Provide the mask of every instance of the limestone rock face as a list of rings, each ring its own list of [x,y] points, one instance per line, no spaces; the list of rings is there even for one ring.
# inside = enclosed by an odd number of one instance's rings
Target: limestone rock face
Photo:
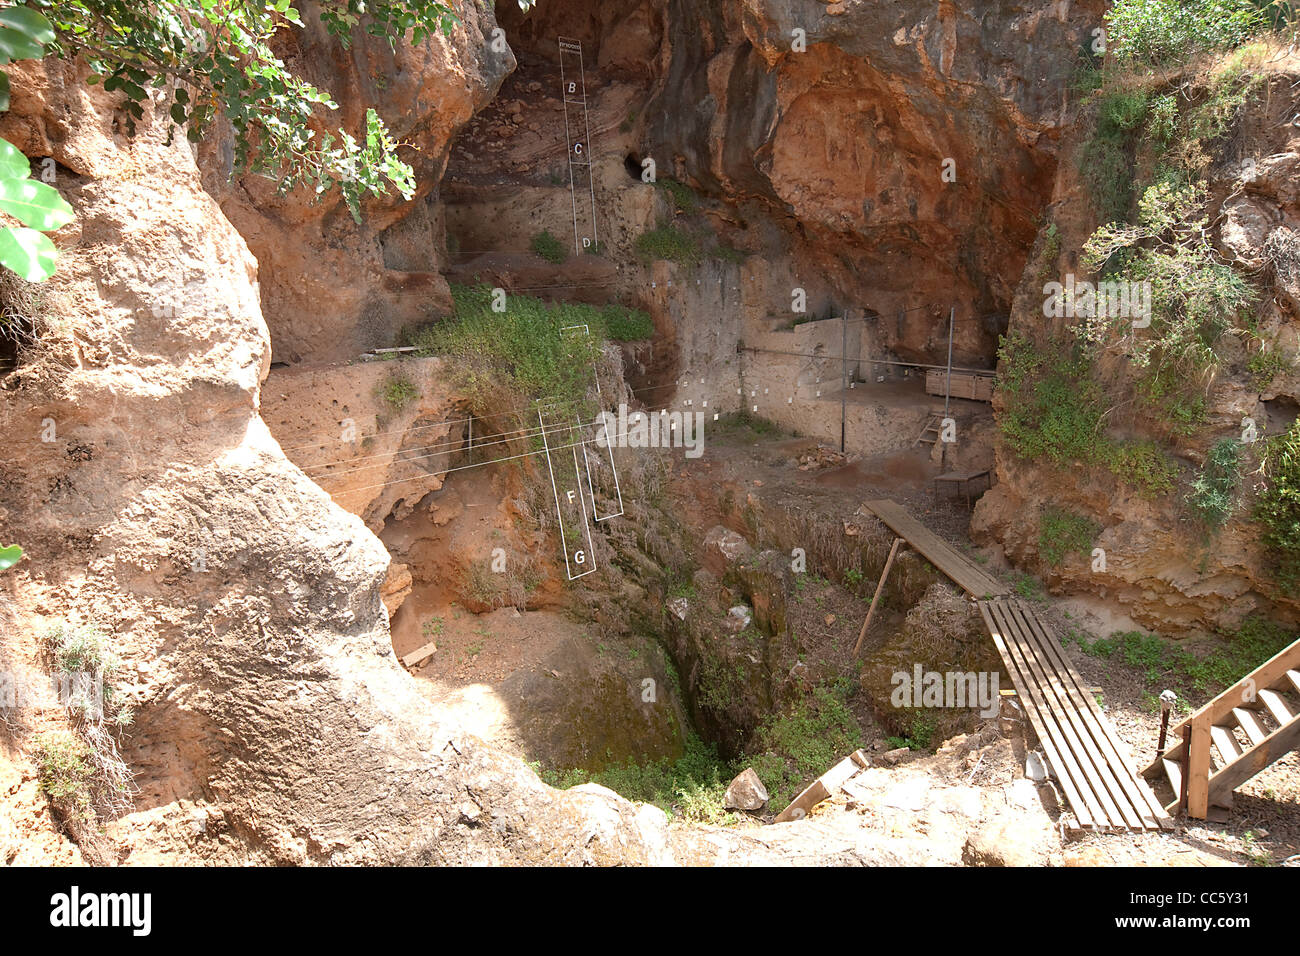
[[[409,145],[400,155],[413,167],[418,188],[415,202],[404,202],[399,195],[366,201],[363,222],[355,222],[335,189],[317,204],[305,188],[280,197],[273,181],[252,174],[230,181],[231,142],[216,135],[205,137],[200,160],[205,187],[219,198],[222,210],[239,231],[261,266],[261,302],[279,362],[349,360],[368,348],[391,346],[403,326],[446,312],[450,307],[449,289],[439,270],[446,266],[445,234],[436,193],[452,138],[476,110],[491,99],[516,62],[509,48],[497,53],[491,39],[496,22],[490,5],[470,4],[459,10],[462,22],[447,36],[438,34],[416,45],[402,39],[391,46],[387,37],[359,36],[347,50],[318,26],[295,32],[283,56],[290,70],[329,92],[340,107],[323,118],[356,135],[364,128],[365,108],[373,106],[396,139]]]
[[[805,276],[822,276],[853,302],[892,320],[898,310],[938,302],[959,305],[955,358],[962,365],[991,356],[1004,319],[1058,161],[1056,145],[1064,115],[1062,94],[1082,36],[1101,21],[1104,3],[1063,4],[958,2],[934,4],[848,2],[827,6],[782,0],[692,0],[680,20],[668,24],[663,87],[647,111],[652,154],[702,186],[737,198],[766,200],[779,215],[797,218],[800,228],[790,251]],[[933,323],[921,316],[902,317],[890,346],[902,357],[923,361],[938,343]]]
[[[163,107],[148,112],[134,141],[117,140],[102,91],[81,86],[76,68],[52,62],[10,72],[19,97],[0,123],[0,134],[82,172],[57,184],[76,210],[81,235],[67,247],[50,289],[66,310],[42,338],[42,352],[6,381],[0,423],[10,443],[0,482],[0,539],[23,542],[27,559],[0,581],[0,606],[36,625],[58,617],[100,628],[125,664],[121,683],[137,715],[122,753],[144,787],[132,812],[108,827],[120,859],[135,862],[664,862],[670,860],[665,816],[598,789],[561,793],[546,788],[524,764],[447,729],[394,659],[383,598],[389,557],[376,537],[286,459],[258,414],[259,386],[269,359],[269,339],[258,305],[255,259],[213,200],[201,189],[195,160],[183,138],[167,141]],[[34,625],[9,636],[4,653],[35,659]],[[32,779],[29,760],[5,757],[5,778]],[[215,291],[202,300],[186,294],[185,279],[201,280]]]
[[[1097,598],[1141,626],[1175,636],[1235,628],[1251,615],[1263,615],[1291,627],[1300,622],[1300,601],[1280,588],[1259,527],[1250,520],[1254,465],[1245,468],[1236,504],[1223,529],[1209,539],[1183,502],[1186,490],[1146,499],[1102,470],[1079,467],[1052,469],[1019,460],[999,441],[996,484],[976,505],[970,528],[976,543],[998,543],[1013,564],[1037,569],[1053,593]],[[1229,336],[1217,343],[1221,366],[1206,384],[1205,420],[1190,439],[1160,435],[1181,475],[1180,488],[1186,489],[1218,438],[1242,438],[1249,418],[1259,438],[1280,434],[1290,427],[1300,395],[1300,370],[1293,361],[1300,339],[1296,308],[1300,301],[1300,193],[1295,185],[1300,143],[1288,126],[1278,126],[1265,98],[1244,110],[1238,135],[1249,140],[1256,160],[1234,161],[1220,155],[1207,171],[1210,235],[1224,259],[1260,276],[1265,288],[1252,311],[1259,339],[1288,362],[1269,381],[1257,381],[1247,364],[1253,352]],[[1093,545],[1104,552],[1104,566],[1092,555],[1069,555],[1055,568],[1040,560],[1039,532],[1045,488],[1051,488],[1051,505],[1094,518],[1102,528]],[[1061,165],[1052,217],[1061,233],[1060,249],[1080,248],[1095,227],[1095,214],[1073,168]],[[1045,333],[1038,263],[1031,263],[1017,292],[1010,325],[1038,341]],[[1157,417],[1139,402],[1110,421],[1112,431],[1145,438]],[[1274,92],[1289,88],[1295,77],[1288,74],[1269,77]],[[1003,395],[997,394],[994,408],[1002,412]],[[1131,373],[1115,367],[1117,381]]]

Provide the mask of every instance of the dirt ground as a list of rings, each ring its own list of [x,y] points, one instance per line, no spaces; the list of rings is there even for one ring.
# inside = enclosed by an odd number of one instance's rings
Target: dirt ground
[[[938,470],[921,450],[856,460],[809,472],[798,470],[799,455],[817,442],[796,438],[765,440],[742,431],[714,435],[708,454],[692,467],[705,469],[716,482],[741,476],[751,487],[817,495],[824,510],[849,517],[866,498],[888,497],[904,505],[931,530],[999,575],[999,555],[974,547],[967,537],[970,515],[963,502],[935,501],[927,482]],[[1209,860],[1256,865],[1300,865],[1300,753],[1292,752],[1239,787],[1229,819],[1221,823],[1182,819],[1175,834],[1092,834],[1071,845],[1070,862],[1127,865],[1205,865]],[[1161,718],[1145,704],[1153,690],[1137,670],[1118,661],[1093,658],[1071,644],[1064,651],[1088,683],[1101,689],[1103,708],[1139,767],[1153,757]],[[868,605],[837,586],[814,586],[796,608],[798,625],[810,635],[821,669],[830,674],[849,667],[845,624],[855,635]],[[1058,600],[1048,595],[1043,598],[1039,610],[1060,638],[1071,627],[1085,632],[1092,641],[1133,625],[1077,598]],[[902,619],[897,613],[873,623],[865,653]],[[881,735],[867,702],[859,698],[856,710],[865,732]],[[1189,702],[1193,708],[1206,702],[1198,699]]]

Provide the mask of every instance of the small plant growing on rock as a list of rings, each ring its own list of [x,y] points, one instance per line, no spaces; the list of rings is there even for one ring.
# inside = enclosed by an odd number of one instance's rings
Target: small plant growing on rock
[[[563,243],[546,229],[533,237],[530,248],[536,254],[554,264],[561,264],[567,260],[567,250]]]
[[[395,373],[388,376],[378,387],[378,392],[384,401],[395,410],[400,410],[420,397],[420,391],[416,385],[404,376]]]
[[[1040,517],[1039,554],[1050,567],[1058,566],[1067,555],[1073,553],[1089,555],[1093,541],[1100,530],[1099,526],[1089,518],[1060,508],[1050,506],[1043,509]]]

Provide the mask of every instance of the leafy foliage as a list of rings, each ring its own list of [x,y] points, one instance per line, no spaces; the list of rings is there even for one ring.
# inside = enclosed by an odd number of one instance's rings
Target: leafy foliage
[[[702,261],[703,255],[699,239],[686,231],[672,225],[661,225],[638,236],[635,242],[635,249],[642,261],[647,262],[662,259],[685,265],[693,265]]]
[[[459,358],[463,385],[472,396],[476,393],[506,395],[520,409],[536,399],[568,403],[576,407],[585,399],[605,340],[632,341],[652,337],[654,328],[651,318],[642,311],[611,304],[600,307],[578,303],[550,303],[525,295],[509,295],[504,313],[493,312],[493,290],[485,285],[470,287],[453,284],[454,314],[411,334],[410,343],[425,352]],[[475,412],[486,414],[500,409],[480,408]],[[582,334],[577,326],[585,326],[590,334]]]
[[[536,767],[540,777],[549,785],[563,789],[587,783],[597,783],[614,790],[628,799],[651,803],[670,813],[675,812],[684,819],[716,824],[724,821],[725,813],[722,807],[722,796],[730,779],[728,765],[720,760],[714,747],[705,743],[692,733],[687,739],[683,756],[675,761],[666,759],[643,763],[632,760],[593,773],[579,768],[559,771]]]
[[[22,226],[0,226],[0,264],[32,283],[42,281],[54,273],[58,250],[44,233],[57,230],[74,219],[73,210],[51,186],[30,179],[31,170],[29,160],[9,142],[0,139],[0,210],[21,222]],[[46,46],[55,41],[55,34],[49,21],[42,15],[28,8],[14,6],[0,9],[0,64],[43,56]],[[8,110],[10,92],[7,74],[0,72],[0,110]]]
[[[839,693],[819,686],[810,699],[803,700],[785,712],[774,715],[760,728],[756,736],[758,754],[749,761],[771,795],[771,810],[782,810],[807,783],[821,774],[844,756],[862,745],[861,728]]]
[[[1105,410],[1100,386],[1093,375],[1091,363],[1083,349],[1054,340],[1039,348],[1022,332],[1017,329],[1003,338],[999,351],[999,378],[1006,401],[997,425],[1013,453],[1024,460],[1043,461],[1058,468],[1082,465],[1104,467],[1120,480],[1152,498],[1174,488],[1174,468],[1167,455],[1154,443],[1142,441],[1121,442],[1105,435],[1103,425]]]
[[[1259,617],[1245,619],[1236,632],[1224,634],[1224,642],[1203,655],[1195,654],[1155,634],[1146,634],[1138,631],[1120,632],[1090,642],[1079,632],[1072,633],[1081,650],[1094,657],[1115,660],[1140,671],[1145,682],[1150,686],[1186,684],[1199,694],[1210,695],[1220,692],[1263,663],[1295,639],[1285,628]]]
[[[1236,329],[1237,318],[1255,301],[1255,292],[1246,279],[1230,265],[1221,261],[1211,242],[1206,211],[1207,189],[1204,183],[1188,184],[1169,177],[1147,188],[1139,204],[1137,225],[1112,223],[1098,229],[1084,246],[1083,261],[1087,267],[1098,270],[1115,260],[1119,265],[1110,276],[1132,283],[1151,283],[1151,323],[1140,335],[1131,317],[1096,316],[1086,321],[1082,332],[1086,340],[1110,351],[1126,354],[1137,367],[1168,371],[1188,379],[1216,365],[1216,345],[1221,335]]]
[[[278,178],[283,191],[305,184],[318,195],[337,185],[355,218],[363,195],[385,195],[391,186],[408,199],[415,193],[412,169],[396,155],[397,145],[374,110],[367,110],[360,140],[347,131],[320,130],[320,112],[339,109],[327,92],[292,74],[275,51],[278,32],[306,26],[291,0],[162,0],[148,4],[122,0],[32,0],[52,22],[61,55],[82,55],[106,90],[122,93],[131,124],[143,118],[149,88],[168,90],[171,119],[195,142],[218,116],[229,122],[234,134],[234,167]],[[450,6],[434,0],[325,0],[311,6],[321,29],[346,49],[358,30],[393,43],[405,36],[417,43],[437,31],[449,33],[458,21]]]
[[[420,397],[420,390],[410,379],[400,374],[392,373],[376,386],[376,392],[385,402],[395,410],[399,410],[405,407]]]
[[[543,230],[533,237],[530,247],[535,254],[555,264],[562,264],[567,258],[567,250],[564,244],[547,230]]]
[[[1243,42],[1263,28],[1267,22],[1251,0],[1117,0],[1106,15],[1110,50],[1117,59],[1155,65],[1182,61],[1195,53],[1230,48]]]
[[[1296,421],[1286,433],[1272,438],[1263,444],[1262,457],[1266,481],[1256,501],[1255,518],[1265,527],[1262,539],[1275,561],[1277,579],[1289,593],[1295,593],[1300,582],[1300,421]]]
[[[1231,513],[1240,479],[1239,473],[1241,454],[1241,445],[1235,438],[1223,438],[1211,448],[1201,472],[1192,482],[1191,490],[1186,499],[1192,510],[1210,531],[1216,531],[1222,527]]]
[[[16,545],[0,546],[0,571],[10,569],[20,561],[23,556],[23,552],[20,546]]]
[[[1084,555],[1090,554],[1093,542],[1100,531],[1100,526],[1091,519],[1062,508],[1049,506],[1042,509],[1039,528],[1039,552],[1049,566],[1058,566],[1066,555],[1073,553]]]

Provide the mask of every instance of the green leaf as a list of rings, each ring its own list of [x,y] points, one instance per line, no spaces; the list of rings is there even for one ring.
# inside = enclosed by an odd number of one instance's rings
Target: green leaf
[[[45,184],[24,178],[0,179],[0,209],[20,220],[26,225],[42,231],[50,231],[58,229],[72,221],[75,217],[72,208],[59,194],[57,190]]]
[[[55,271],[58,253],[53,243],[44,233],[24,227],[2,227],[0,231],[0,264],[10,269],[27,281],[40,282],[50,277]]]
[[[55,33],[48,19],[36,11],[20,6],[12,6],[0,10],[0,25],[23,33],[35,42],[44,45],[55,42]]]
[[[9,61],[41,58],[44,54],[44,46],[21,32],[10,28],[0,27],[0,57],[3,57],[5,62]]]
[[[8,111],[10,102],[10,91],[8,75],[0,70],[0,112]]]
[[[24,154],[10,143],[0,138],[0,180],[7,179],[22,179],[30,176],[30,162]]]
[[[9,569],[15,565],[24,556],[21,547],[15,545],[10,546],[0,546],[0,571]]]

